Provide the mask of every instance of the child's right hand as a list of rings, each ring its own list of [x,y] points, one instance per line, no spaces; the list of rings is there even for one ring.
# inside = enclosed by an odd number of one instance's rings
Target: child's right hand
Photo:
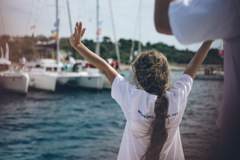
[[[77,46],[81,44],[81,40],[85,32],[86,28],[83,28],[82,30],[82,22],[76,22],[75,30],[73,34],[69,39],[71,46],[75,48]]]

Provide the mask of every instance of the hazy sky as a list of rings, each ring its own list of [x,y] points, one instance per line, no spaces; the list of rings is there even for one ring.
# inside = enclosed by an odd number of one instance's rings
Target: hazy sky
[[[56,0],[0,0],[0,35],[4,34],[15,35],[30,35],[33,33],[36,35],[42,34],[46,36],[51,36],[51,30],[55,29],[54,24],[56,20]],[[116,34],[117,39],[123,38],[128,39],[139,39],[143,43],[149,42],[153,43],[160,42],[166,43],[174,46],[179,49],[184,49],[188,48],[191,50],[197,50],[200,44],[195,44],[188,46],[181,45],[173,36],[168,36],[157,33],[154,27],[153,15],[154,11],[154,0],[111,0]],[[96,0],[69,0],[71,17],[72,21],[72,26],[74,26],[75,22],[81,20],[86,28],[85,38],[96,40]],[[99,14],[99,18],[101,22],[101,26],[102,30],[100,38],[107,35],[113,42],[113,34],[112,22],[110,14],[109,0],[99,0],[100,9]],[[59,6],[60,32],[60,37],[70,37],[70,31],[66,0],[58,0]],[[222,43],[218,40],[212,45],[216,48]],[[32,25],[36,25],[35,30],[29,30]],[[140,2],[141,1],[141,11],[139,15],[139,8]]]

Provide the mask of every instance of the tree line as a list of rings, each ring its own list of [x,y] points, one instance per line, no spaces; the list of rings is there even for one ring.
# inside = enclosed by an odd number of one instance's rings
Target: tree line
[[[52,50],[46,47],[46,51],[40,50],[37,42],[48,42],[53,39],[51,37],[39,36],[36,37],[32,36],[26,36],[22,37],[16,36],[15,37],[7,35],[2,35],[0,38],[0,47],[2,47],[4,54],[6,50],[5,44],[8,43],[10,52],[10,60],[13,62],[18,62],[19,56],[23,55],[29,60],[33,60],[37,59],[40,55],[45,58],[55,58],[56,52],[56,45],[52,45]],[[158,51],[164,54],[167,58],[170,63],[183,64],[187,64],[191,60],[195,53],[195,52],[188,50],[177,50],[174,46],[170,46],[161,42],[152,44],[148,41],[145,45],[141,43],[142,52],[153,49]],[[105,60],[109,58],[116,60],[117,58],[115,49],[115,45],[109,37],[103,37],[100,46],[100,56]],[[125,64],[129,64],[129,61],[132,44],[132,39],[120,39],[118,42],[121,63]],[[83,59],[83,57],[75,51],[70,45],[68,38],[60,38],[60,49],[67,53],[67,54],[76,58],[77,59]],[[203,63],[206,64],[222,64],[223,60],[218,54],[218,49],[210,49],[208,54],[206,58]],[[90,50],[95,51],[96,43],[94,40],[84,39],[83,42]],[[135,45],[134,50],[137,51],[138,49],[138,41],[135,41]],[[136,55],[133,55],[133,59],[136,58]]]

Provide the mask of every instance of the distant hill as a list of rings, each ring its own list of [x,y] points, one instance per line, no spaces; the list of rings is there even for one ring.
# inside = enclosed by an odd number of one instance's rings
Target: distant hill
[[[47,37],[41,35],[36,37],[31,37],[27,36],[23,37],[14,37],[6,35],[0,36],[0,45],[5,51],[5,47],[6,41],[9,45],[10,51],[10,60],[13,62],[18,62],[18,58],[23,55],[29,60],[33,60],[39,57],[50,58],[55,58],[56,53],[55,52],[56,45],[46,45],[46,47],[38,45],[40,41],[42,45],[51,41],[51,43],[54,39]],[[141,44],[142,51],[146,51],[152,49],[154,49],[164,54],[167,58],[170,63],[183,64],[189,63],[189,62],[195,53],[191,51],[187,50],[179,50],[172,46],[162,43],[156,43],[152,44],[149,42],[145,45]],[[100,56],[105,59],[110,58],[117,59],[115,48],[114,44],[109,37],[104,37],[100,45]],[[120,39],[118,43],[119,45],[120,54],[121,62],[125,64],[129,64],[129,60],[132,43],[132,39]],[[223,60],[218,54],[218,49],[210,49],[210,50],[203,64],[222,64]],[[60,49],[63,50],[70,55],[73,56],[73,50],[69,43],[68,38],[60,38]],[[95,51],[96,42],[92,40],[84,39],[83,42],[90,50]],[[75,52],[75,59],[83,59],[80,55]],[[138,45],[138,41],[135,41],[135,46],[134,50],[137,51]]]

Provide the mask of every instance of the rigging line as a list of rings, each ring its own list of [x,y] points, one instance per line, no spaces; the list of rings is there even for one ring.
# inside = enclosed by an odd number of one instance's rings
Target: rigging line
[[[34,0],[32,2],[31,9],[28,19],[27,25],[25,31],[25,36],[27,32],[29,26],[30,18],[31,17],[33,8]]]
[[[47,4],[46,8],[46,12],[48,16],[48,20],[47,23],[51,24],[49,23],[54,21],[52,15],[51,13],[50,15],[49,6]]]
[[[139,28],[138,29],[139,23],[139,21],[138,21],[140,18],[140,4],[139,6],[139,10],[138,8],[137,16],[135,24],[133,37],[133,41],[135,41],[134,38],[136,38],[137,31]]]
[[[135,24],[133,37],[132,40],[131,50],[130,51],[129,61],[130,65],[133,59],[133,54],[135,46],[135,42],[134,38],[136,37],[136,33],[138,28],[137,25],[138,27],[138,16],[137,14],[137,19]]]
[[[133,54],[135,46],[135,42],[136,41],[132,40],[132,44],[129,58],[129,63],[130,65],[133,59]]]
[[[119,67],[120,69],[120,64],[121,64],[120,60],[120,56],[119,51],[118,42],[116,36],[115,26],[113,14],[111,0],[109,0],[110,13],[112,22],[112,26],[114,35],[115,46],[116,50],[117,58],[119,62]]]
[[[66,1],[67,3],[67,8],[69,21],[70,29],[70,33],[72,36],[73,32],[72,23],[71,18],[71,14],[69,5],[69,1],[68,0]]]
[[[95,10],[97,10],[96,14],[97,22],[97,30],[96,31],[100,30],[99,29],[99,0],[96,0],[97,9]],[[95,53],[96,51],[96,54],[100,56],[100,47],[99,40],[99,36],[97,33],[96,41],[97,43]]]
[[[141,27],[140,29],[141,25],[141,0],[139,2],[139,4],[137,16],[136,22],[135,24],[133,37],[132,42],[131,50],[130,52],[129,63],[131,63],[133,59],[133,54],[135,46],[135,42],[134,38],[135,38],[137,33],[136,33],[139,28],[139,43],[140,45],[140,39]],[[138,45],[138,51],[141,51],[141,48],[140,47],[142,46]]]
[[[141,9],[140,4],[139,2],[138,9],[138,10],[135,23],[133,35],[133,40],[135,38],[137,33],[136,33],[139,28],[138,29],[139,23],[139,19],[141,18],[140,15],[140,7]]]
[[[4,33],[5,35],[5,27],[2,14],[1,8],[0,7],[1,19],[2,17],[2,22]]]
[[[44,13],[41,11],[43,10],[45,5],[47,1],[48,0],[45,0],[42,6],[42,8],[41,8],[39,13],[38,16],[37,20],[35,25],[37,26],[39,20],[42,14],[40,13]]]
[[[69,0],[65,1],[67,2],[67,8],[69,21],[70,33],[72,36],[73,32],[72,24],[71,15],[69,3]],[[77,59],[76,58],[76,52],[74,48],[72,46],[72,52],[73,58]]]

